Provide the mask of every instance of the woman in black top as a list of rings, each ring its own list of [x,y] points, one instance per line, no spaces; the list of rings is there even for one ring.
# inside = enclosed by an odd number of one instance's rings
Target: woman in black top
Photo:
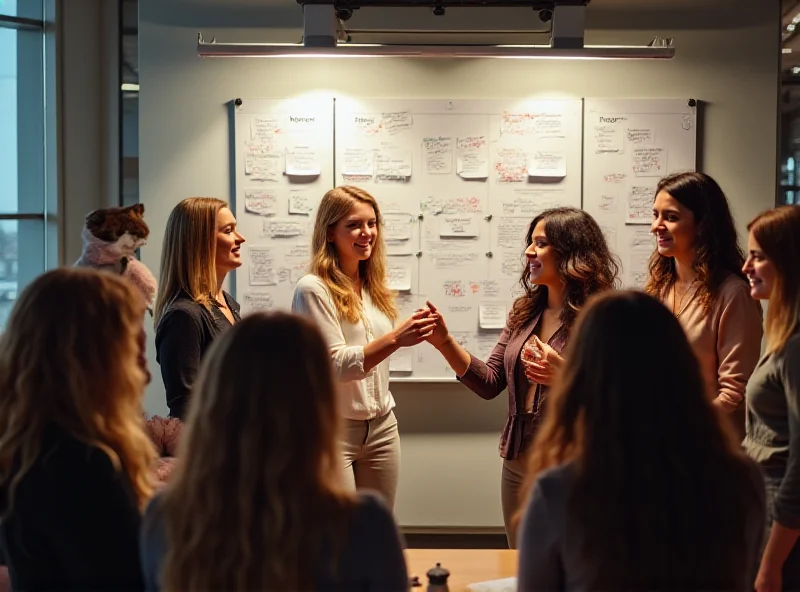
[[[86,269],[61,268],[42,275],[22,292],[0,341],[0,531],[13,590],[143,590],[144,586],[139,564],[138,539],[142,510],[151,493],[150,468],[156,453],[142,423],[141,402],[147,378],[138,358],[144,347],[142,320],[146,306],[130,281],[109,273]]]
[[[222,331],[240,320],[239,305],[222,287],[227,274],[241,265],[240,246],[246,239],[236,230],[236,220],[225,202],[215,198],[186,198],[174,208],[168,220],[163,243],[159,288],[155,306],[156,341],[157,357],[166,391],[166,397],[171,417],[184,418],[192,386],[197,376],[202,358],[214,338]]]

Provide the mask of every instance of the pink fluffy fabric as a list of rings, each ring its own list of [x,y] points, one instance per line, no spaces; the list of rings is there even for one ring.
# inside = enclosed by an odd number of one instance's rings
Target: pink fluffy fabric
[[[156,482],[158,487],[163,487],[168,481],[176,466],[176,457],[178,445],[183,427],[183,423],[178,418],[166,418],[159,416],[154,416],[146,421],[146,429],[160,456],[153,469]]]

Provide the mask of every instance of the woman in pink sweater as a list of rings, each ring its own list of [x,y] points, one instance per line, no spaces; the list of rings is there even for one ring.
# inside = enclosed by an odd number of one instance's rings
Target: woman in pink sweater
[[[729,416],[738,436],[744,437],[744,397],[746,384],[759,358],[762,335],[762,318],[760,306],[749,297],[749,287],[742,272],[744,256],[738,242],[733,220],[726,197],[719,185],[709,176],[697,171],[671,175],[659,181],[654,202],[652,230],[657,239],[657,246],[650,260],[649,276],[645,289],[668,307],[679,320],[698,359],[709,396],[715,405]]]

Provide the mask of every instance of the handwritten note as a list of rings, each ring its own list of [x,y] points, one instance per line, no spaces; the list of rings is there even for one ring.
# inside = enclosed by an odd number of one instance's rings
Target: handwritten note
[[[516,183],[525,182],[527,175],[527,155],[522,149],[516,148],[501,148],[497,150],[497,158],[495,165],[496,179],[498,183]]]
[[[472,266],[481,256],[479,253],[460,250],[457,251],[439,250],[434,249],[430,255],[435,268],[444,270],[461,269]]]
[[[655,140],[655,130],[644,128],[629,128],[626,133],[627,139],[631,144],[653,144]]]
[[[602,186],[601,187],[599,207],[600,211],[607,213],[615,213],[618,208],[618,200],[620,187],[617,185],[610,184]]]
[[[594,150],[595,154],[617,153],[622,153],[624,149],[623,132],[621,125],[610,123],[602,123],[594,126]]]
[[[518,216],[531,218],[548,209],[564,205],[566,200],[564,189],[544,187],[525,187],[523,188],[515,188],[511,198],[500,197],[500,204],[504,216]]]
[[[270,247],[251,246],[248,250],[249,258],[249,282],[251,286],[273,285],[277,285],[276,270],[276,259],[274,249]]]
[[[500,262],[501,266],[501,274],[506,277],[510,277],[519,278],[523,265],[521,252],[508,250],[501,252]]]
[[[415,260],[411,257],[387,257],[387,267],[388,285],[389,289],[399,291],[410,291],[412,287],[412,267]]]
[[[276,195],[270,191],[258,190],[245,190],[244,195],[245,211],[252,214],[263,216],[274,216],[277,212]]]
[[[288,176],[317,176],[321,174],[321,167],[319,158],[315,149],[308,146],[297,146],[287,150],[285,161],[285,171]]]
[[[617,233],[615,228],[608,226],[600,225],[600,228],[603,234],[607,244],[610,250],[615,251],[617,247]]]
[[[479,236],[479,217],[472,215],[443,215],[440,222],[439,233],[441,237],[459,237],[470,238]]]
[[[412,236],[412,230],[414,222],[414,218],[409,214],[384,214],[383,236],[384,240],[388,242],[409,241]]]
[[[567,175],[566,157],[563,151],[557,150],[541,150],[537,149],[531,154],[528,165],[528,177],[556,178],[563,178]]]
[[[457,139],[456,173],[462,178],[467,179],[484,179],[488,177],[489,171],[489,161],[487,153],[487,146],[485,136],[471,136]]]
[[[630,188],[627,199],[626,224],[651,224],[653,219],[653,204],[655,192],[655,188],[651,185],[635,185]]]
[[[444,198],[433,196],[429,196],[420,203],[420,207],[423,212],[429,212],[435,215],[458,213],[477,213],[483,211],[483,206],[480,198],[475,196],[471,197],[466,197]]]
[[[398,112],[394,113],[382,113],[382,127],[390,134],[396,134],[402,131],[410,129],[413,125],[413,118],[409,112]]]
[[[534,116],[529,113],[516,113],[505,111],[501,114],[500,121],[500,131],[501,135],[525,135],[533,133],[531,122]]]
[[[308,215],[314,210],[314,203],[318,200],[314,197],[313,197],[304,191],[292,191],[289,195],[289,214],[294,215]]]
[[[503,329],[506,323],[507,309],[506,305],[502,303],[481,303],[479,307],[479,325],[481,329]]]
[[[371,179],[374,172],[374,153],[372,150],[360,148],[346,148],[344,151],[342,169],[342,175],[349,178]]]
[[[636,229],[630,237],[628,242],[630,251],[644,251],[650,253],[655,247],[655,238],[649,230],[640,229]]]
[[[385,149],[378,152],[375,158],[376,172],[376,180],[383,181],[406,181],[412,176],[412,154],[410,150],[404,149]]]
[[[276,220],[265,222],[263,227],[262,236],[273,238],[288,238],[298,236],[305,234],[307,225],[304,222],[292,220]]]
[[[664,148],[654,147],[637,147],[633,149],[632,162],[632,166],[635,176],[640,177],[664,177],[667,173],[667,152]]]
[[[245,175],[248,175],[252,180],[277,181],[281,175],[283,159],[281,155],[276,153],[262,154],[249,154],[245,153]]]
[[[253,312],[261,310],[271,310],[274,306],[273,298],[271,294],[255,292],[244,292],[243,306],[246,311]]]
[[[561,113],[547,112],[535,114],[533,120],[533,129],[534,135],[538,138],[564,138],[563,121],[563,117]]]
[[[423,139],[422,150],[423,160],[425,171],[429,174],[451,174],[453,166],[453,140],[449,137],[429,137]]]
[[[290,274],[288,280],[294,285],[305,273],[307,273],[311,257],[309,244],[291,245],[285,248],[284,253],[283,263]]]
[[[479,288],[478,292],[485,297],[500,297],[500,283],[496,280],[482,280],[479,284]]]
[[[467,295],[467,291],[464,283],[460,280],[444,280],[442,285],[444,294],[447,297],[454,297],[458,298],[463,297]]]
[[[499,247],[513,249],[516,253],[520,252],[524,248],[525,236],[531,221],[527,218],[509,217],[496,218],[497,222],[496,231],[496,242]]]
[[[629,262],[629,267],[628,276],[631,286],[638,287],[643,287],[647,280],[649,273],[649,261],[651,256],[651,252],[641,251],[634,251],[630,253]]]
[[[282,124],[281,119],[274,117],[264,117],[256,116],[251,119],[250,126],[250,136],[252,140],[269,141],[275,134],[280,133]]]
[[[356,114],[352,116],[353,126],[364,135],[372,136],[378,134],[383,128],[383,121],[381,117],[375,114]]]

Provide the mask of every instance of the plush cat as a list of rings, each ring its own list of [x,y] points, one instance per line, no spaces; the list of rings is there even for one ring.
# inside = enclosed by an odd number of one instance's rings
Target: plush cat
[[[149,228],[143,219],[144,207],[141,203],[130,206],[100,209],[92,212],[87,215],[82,233],[83,245],[82,255],[74,265],[105,270],[130,278],[142,294],[152,315],[157,285],[157,281],[149,269],[134,256],[135,250],[145,244],[149,233]]]

